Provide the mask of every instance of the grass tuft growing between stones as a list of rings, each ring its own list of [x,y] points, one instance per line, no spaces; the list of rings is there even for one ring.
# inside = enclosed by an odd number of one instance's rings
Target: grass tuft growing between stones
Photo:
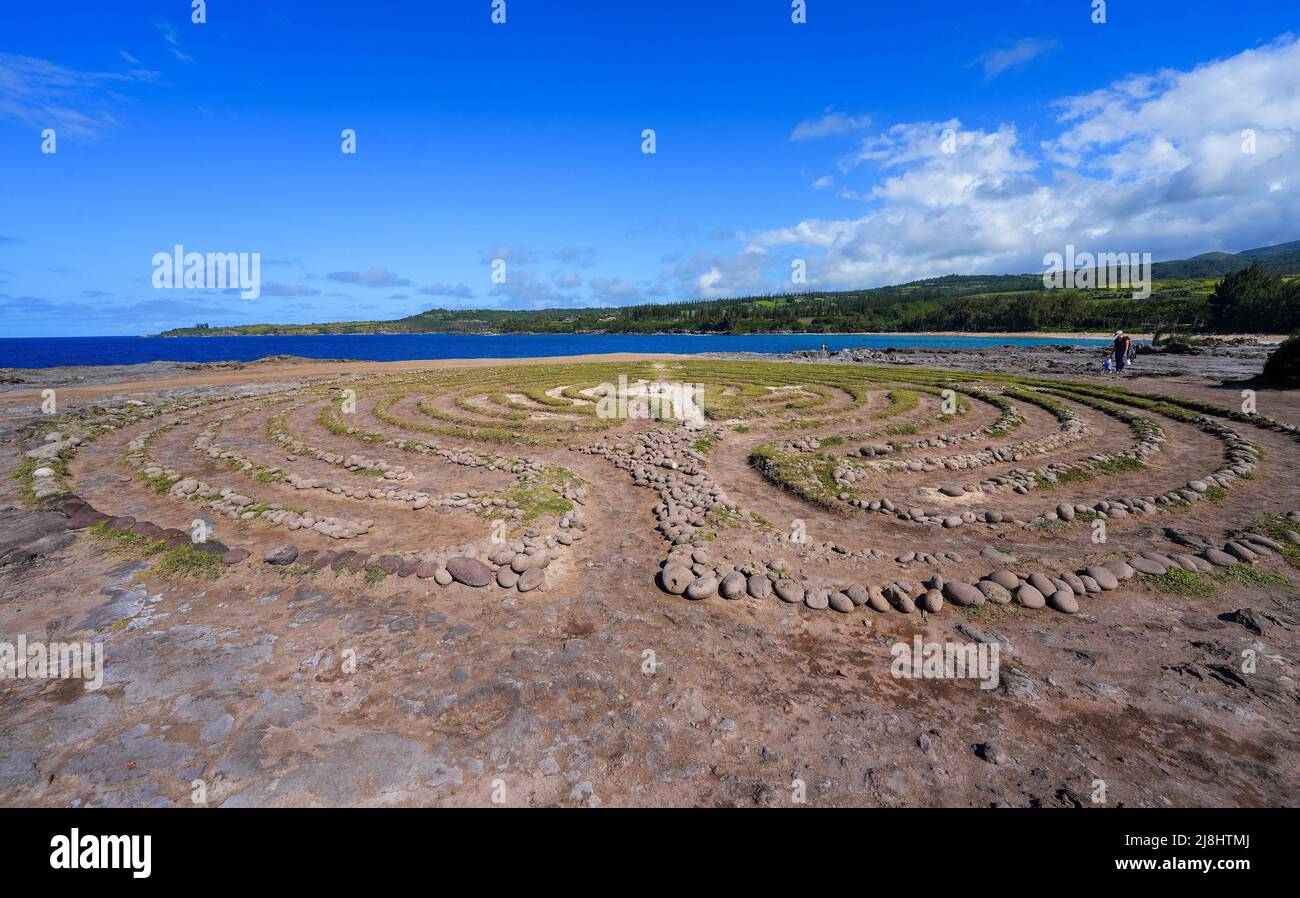
[[[1270,537],[1282,545],[1281,553],[1284,559],[1291,567],[1300,569],[1300,546],[1293,542],[1289,534],[1293,532],[1300,532],[1300,524],[1295,524],[1278,515],[1259,517],[1253,522],[1250,528]]]
[[[1288,582],[1286,578],[1279,575],[1264,572],[1246,564],[1236,564],[1228,567],[1216,578],[1223,582],[1236,581],[1250,585],[1263,585],[1284,584]]]
[[[186,577],[202,579],[214,579],[220,574],[223,564],[219,556],[209,552],[204,552],[187,545],[168,547],[166,540],[156,540],[142,536],[130,530],[114,530],[101,523],[84,531],[93,537],[107,543],[110,554],[141,560],[151,558],[159,559],[151,566],[151,572],[166,577]]]
[[[720,438],[713,434],[704,434],[692,443],[692,448],[696,451],[702,454],[707,454],[719,440]]]
[[[966,606],[961,609],[969,620],[982,623],[992,623],[1021,616],[1020,608],[1012,604],[1002,605],[991,602],[986,602],[982,605],[977,607]]]
[[[1177,568],[1172,568],[1162,575],[1142,574],[1143,583],[1160,592],[1202,597],[1212,595],[1215,591],[1215,585],[1204,580],[1196,574]]]
[[[46,467],[54,471],[54,479],[60,483],[69,476],[68,463],[72,456],[70,450],[64,449],[52,459],[26,459],[14,470],[13,477],[21,483],[24,500],[29,504],[36,505],[42,500],[35,495],[35,480],[34,473],[38,468]]]
[[[501,497],[516,502],[523,513],[517,520],[520,525],[527,524],[544,517],[560,517],[573,509],[573,503],[556,491],[571,486],[581,485],[581,480],[565,469],[548,465],[540,474],[537,480],[521,482],[503,492]],[[499,516],[501,509],[494,508],[487,513],[489,517]]]

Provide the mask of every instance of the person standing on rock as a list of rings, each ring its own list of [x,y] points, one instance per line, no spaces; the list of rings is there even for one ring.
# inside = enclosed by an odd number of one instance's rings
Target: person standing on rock
[[[1114,354],[1115,366],[1118,373],[1122,373],[1127,365],[1131,343],[1130,338],[1121,330],[1116,330],[1114,337]]]

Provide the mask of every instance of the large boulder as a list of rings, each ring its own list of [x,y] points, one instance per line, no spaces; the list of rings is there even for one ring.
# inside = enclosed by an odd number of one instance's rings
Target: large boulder
[[[718,592],[724,599],[733,600],[741,598],[744,594],[746,587],[746,580],[744,575],[737,571],[732,571],[723,578],[718,588]]]
[[[664,591],[674,595],[682,595],[694,580],[694,576],[686,567],[673,563],[668,563],[661,571],[659,575],[660,586]]]
[[[1016,602],[1023,607],[1033,609],[1042,608],[1045,604],[1045,598],[1039,590],[1025,582],[1017,588],[1014,594]]]
[[[291,544],[283,544],[266,552],[263,557],[265,562],[274,565],[288,565],[293,563],[298,557],[298,551],[297,547]]]
[[[943,584],[942,592],[943,597],[961,607],[978,607],[985,603],[985,595],[977,588],[969,584],[957,581],[949,581]]]
[[[481,561],[465,556],[458,556],[447,561],[446,569],[454,580],[472,587],[486,587],[492,580],[492,573],[489,567]]]
[[[793,604],[803,601],[805,593],[804,587],[796,581],[788,579],[780,579],[775,584],[775,591],[778,597],[783,601]]]

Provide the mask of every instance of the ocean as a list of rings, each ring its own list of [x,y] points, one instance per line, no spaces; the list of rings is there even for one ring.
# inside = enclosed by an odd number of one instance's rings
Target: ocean
[[[824,344],[831,350],[846,348],[972,348],[1061,344],[1102,346],[1110,342],[1106,339],[1072,339],[1049,337],[899,335],[696,335],[559,334],[457,335],[444,334],[157,337],[112,336],[100,337],[0,338],[0,367],[31,368],[78,365],[120,365],[164,361],[186,362],[249,361],[272,355],[293,355],[311,358],[389,361],[417,359],[486,358],[519,358],[627,352],[689,354],[716,352],[776,353],[818,349]]]

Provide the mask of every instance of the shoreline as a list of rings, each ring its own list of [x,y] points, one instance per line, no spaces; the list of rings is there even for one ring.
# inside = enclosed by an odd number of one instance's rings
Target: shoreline
[[[510,364],[532,365],[601,362],[621,362],[667,361],[699,358],[695,355],[659,353],[608,353],[530,358],[420,359],[388,361],[353,360],[275,359],[269,361],[189,363],[157,362],[128,365],[63,366],[37,369],[0,369],[4,371],[22,371],[36,378],[43,374],[53,378],[84,370],[88,378],[118,372],[122,379],[58,384],[34,382],[0,394],[0,407],[40,401],[43,389],[54,385],[60,395],[84,400],[131,391],[152,392],[180,387],[221,386],[253,382],[321,378],[352,374],[375,374],[455,368],[491,367]],[[150,378],[146,369],[166,369],[174,366],[179,369]]]

